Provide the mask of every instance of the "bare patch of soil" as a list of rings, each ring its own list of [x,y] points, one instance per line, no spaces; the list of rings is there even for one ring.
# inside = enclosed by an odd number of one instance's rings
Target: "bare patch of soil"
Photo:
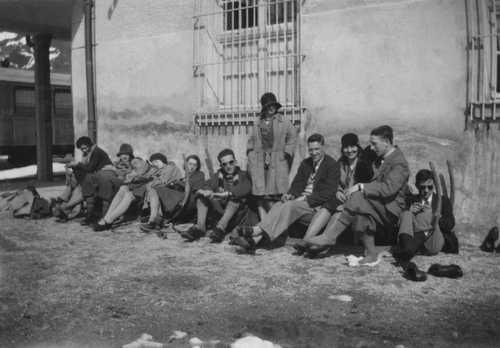
[[[139,338],[142,333],[148,333],[167,347],[190,347],[189,338],[197,337],[204,341],[221,340],[220,347],[226,347],[238,337],[251,333],[285,347],[394,347],[401,344],[405,347],[498,347],[500,340],[500,254],[481,253],[478,241],[469,238],[458,255],[419,256],[414,259],[420,269],[427,270],[432,263],[461,265],[464,274],[462,279],[437,278],[430,275],[427,281],[419,283],[408,281],[392,258],[385,259],[376,267],[347,267],[341,248],[337,248],[325,257],[314,260],[294,255],[290,246],[269,250],[260,249],[255,256],[237,254],[236,247],[226,244],[210,244],[207,238],[188,244],[176,232],[169,233],[167,240],[140,233],[137,222],[111,231],[97,233],[74,222],[61,224],[51,219],[42,221],[0,220],[0,347],[120,347]],[[186,338],[169,341],[174,329],[190,333]],[[330,298],[339,295],[350,295],[353,301],[346,302]]]

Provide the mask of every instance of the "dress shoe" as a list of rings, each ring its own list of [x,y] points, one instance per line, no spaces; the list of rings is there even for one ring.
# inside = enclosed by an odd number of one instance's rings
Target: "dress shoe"
[[[293,244],[293,248],[296,252],[296,255],[300,256],[304,254],[307,250],[309,247],[308,243],[303,240],[300,240],[299,242],[294,245]]]
[[[495,251],[495,242],[498,240],[499,236],[499,231],[497,227],[493,227],[489,232],[480,247],[481,250],[485,252],[491,252]]]
[[[239,236],[242,237],[252,237],[253,235],[253,228],[250,226],[242,226],[240,225],[236,227],[236,230]]]
[[[427,280],[427,276],[425,272],[418,269],[418,268],[415,263],[411,262],[407,262],[403,268],[404,268],[405,272],[405,277],[413,281],[419,282]]]
[[[251,237],[238,237],[236,240],[236,244],[239,245],[244,253],[253,254],[257,253],[256,252],[256,244],[253,238]]]
[[[307,255],[311,258],[315,258],[319,256],[321,254],[329,249],[329,247],[328,245],[325,245],[321,246],[309,246],[307,250],[306,251]]]
[[[202,238],[200,237],[204,237],[205,233],[199,229],[196,225],[194,225],[187,231],[181,232],[181,237],[186,239],[190,241],[192,241]]]
[[[100,232],[104,231],[109,230],[111,229],[113,224],[111,223],[107,223],[104,219],[104,224],[94,223],[92,225],[93,230],[96,232]]]
[[[224,230],[218,227],[215,227],[211,233],[207,236],[212,240],[213,243],[220,243],[224,240],[226,233]]]
[[[153,222],[149,222],[145,224],[143,224],[139,227],[141,231],[141,232],[146,233],[152,233],[156,231],[157,225]]]
[[[91,225],[94,221],[95,223],[95,218],[94,214],[87,214],[83,221],[79,224],[82,226],[86,226]]]
[[[431,274],[437,277],[458,278],[462,277],[463,275],[462,269],[457,265],[453,264],[449,265],[445,265],[445,266],[437,264],[432,264],[434,265],[431,265],[427,273]]]
[[[52,208],[52,214],[59,219],[59,222],[66,222],[69,220],[68,216],[65,211],[61,207],[57,202]]]

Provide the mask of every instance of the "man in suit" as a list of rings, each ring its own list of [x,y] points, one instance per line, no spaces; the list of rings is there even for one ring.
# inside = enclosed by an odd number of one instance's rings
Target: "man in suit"
[[[310,256],[315,256],[328,249],[329,245],[334,245],[338,236],[350,226],[355,234],[356,238],[362,241],[366,249],[366,256],[359,263],[364,264],[377,261],[377,254],[374,242],[374,235],[377,229],[377,225],[383,226],[393,226],[398,222],[399,217],[405,206],[405,196],[409,174],[408,164],[402,152],[398,147],[393,145],[393,129],[388,126],[381,126],[372,130],[370,137],[371,148],[376,153],[377,157],[373,164],[374,175],[369,183],[361,183],[351,187],[346,194],[348,198],[344,205],[344,209],[337,221],[330,229],[325,231],[322,235],[311,238],[308,242],[310,246],[307,251]]]
[[[265,235],[272,241],[286,231],[291,224],[309,213],[315,213],[317,209],[334,198],[340,180],[340,166],[331,156],[325,154],[325,141],[323,136],[319,134],[313,134],[308,138],[307,143],[310,157],[302,161],[289,190],[282,196],[281,201],[274,205],[269,212],[260,223],[253,227],[247,226],[240,226],[236,227],[239,237],[236,242],[246,251],[250,253],[255,253],[256,243]]]
[[[451,203],[448,197],[444,196],[441,197],[442,201],[441,215],[434,231],[430,231],[432,217],[437,207],[437,197],[433,192],[435,184],[433,175],[430,170],[422,169],[416,175],[416,183],[419,194],[409,197],[406,207],[401,216],[399,224],[399,247],[395,247],[393,251],[394,256],[402,262],[407,262],[411,260],[418,251],[424,255],[436,255],[441,251],[450,252],[450,238],[445,239],[444,234],[449,235],[454,235],[452,231],[455,225],[455,220]]]

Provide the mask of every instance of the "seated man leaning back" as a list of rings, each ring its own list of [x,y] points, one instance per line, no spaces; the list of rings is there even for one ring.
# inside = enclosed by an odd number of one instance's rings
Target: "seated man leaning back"
[[[248,223],[253,220],[250,212],[246,203],[246,199],[250,194],[252,190],[252,186],[246,171],[241,170],[237,165],[234,152],[230,149],[224,149],[217,155],[220,165],[220,169],[216,172],[212,178],[204,182],[203,189],[196,191],[197,223],[185,232],[181,233],[182,237],[192,241],[205,236],[207,215],[220,217],[215,227],[208,237],[215,243],[220,243],[234,226],[239,223]]]
[[[290,188],[281,198],[282,202],[275,204],[261,222],[254,227],[244,226],[237,226],[238,237],[237,242],[247,253],[255,253],[256,245],[265,234],[272,241],[286,231],[293,222],[310,213],[314,213],[325,204],[334,199],[340,181],[340,168],[338,162],[325,153],[325,141],[323,136],[319,134],[313,134],[308,138],[307,143],[310,157],[302,161]]]

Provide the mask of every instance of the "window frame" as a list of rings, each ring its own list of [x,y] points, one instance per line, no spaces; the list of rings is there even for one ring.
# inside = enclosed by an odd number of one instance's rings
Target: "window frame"
[[[241,2],[237,0],[224,0],[220,2],[220,8],[216,10],[196,13],[196,4],[199,0],[194,0],[195,6],[194,26],[193,81],[193,113],[194,123],[199,126],[226,125],[251,125],[260,115],[260,96],[269,91],[275,93],[283,107],[281,113],[290,116],[292,123],[300,123],[305,109],[302,102],[301,77],[303,55],[300,48],[301,8],[301,0],[248,0],[252,4],[244,9],[252,6],[256,25],[227,29],[225,22],[228,16],[224,6],[228,3]],[[202,51],[202,40],[203,33],[199,30],[205,29],[209,34],[208,24],[201,24],[203,16],[213,16],[213,21],[219,13],[222,23],[212,24],[222,30],[211,35],[214,50],[222,61],[211,62],[205,57],[198,60],[196,49]],[[208,74],[215,75],[217,82],[211,107],[204,107],[205,86]],[[279,6],[283,5],[283,23],[268,24],[270,6]],[[273,48],[279,53],[280,45],[284,45],[285,55],[279,56],[269,53],[272,44],[279,48]],[[266,90],[274,83],[279,86],[282,80],[285,86],[277,87],[285,91]],[[214,69],[217,64],[217,72],[206,72],[210,67]],[[236,55],[237,59],[232,59],[235,49],[239,50]],[[256,69],[245,65],[258,65]],[[225,49],[231,49],[231,53],[226,54]],[[201,0],[205,4],[212,0]],[[231,11],[245,11],[240,8]],[[291,17],[284,12],[292,12]],[[244,45],[246,53],[241,53]],[[265,49],[261,45],[265,40]],[[273,64],[278,68],[269,68]],[[234,67],[235,71],[226,71]],[[272,59],[281,60],[274,63]],[[265,56],[261,56],[265,50]]]

